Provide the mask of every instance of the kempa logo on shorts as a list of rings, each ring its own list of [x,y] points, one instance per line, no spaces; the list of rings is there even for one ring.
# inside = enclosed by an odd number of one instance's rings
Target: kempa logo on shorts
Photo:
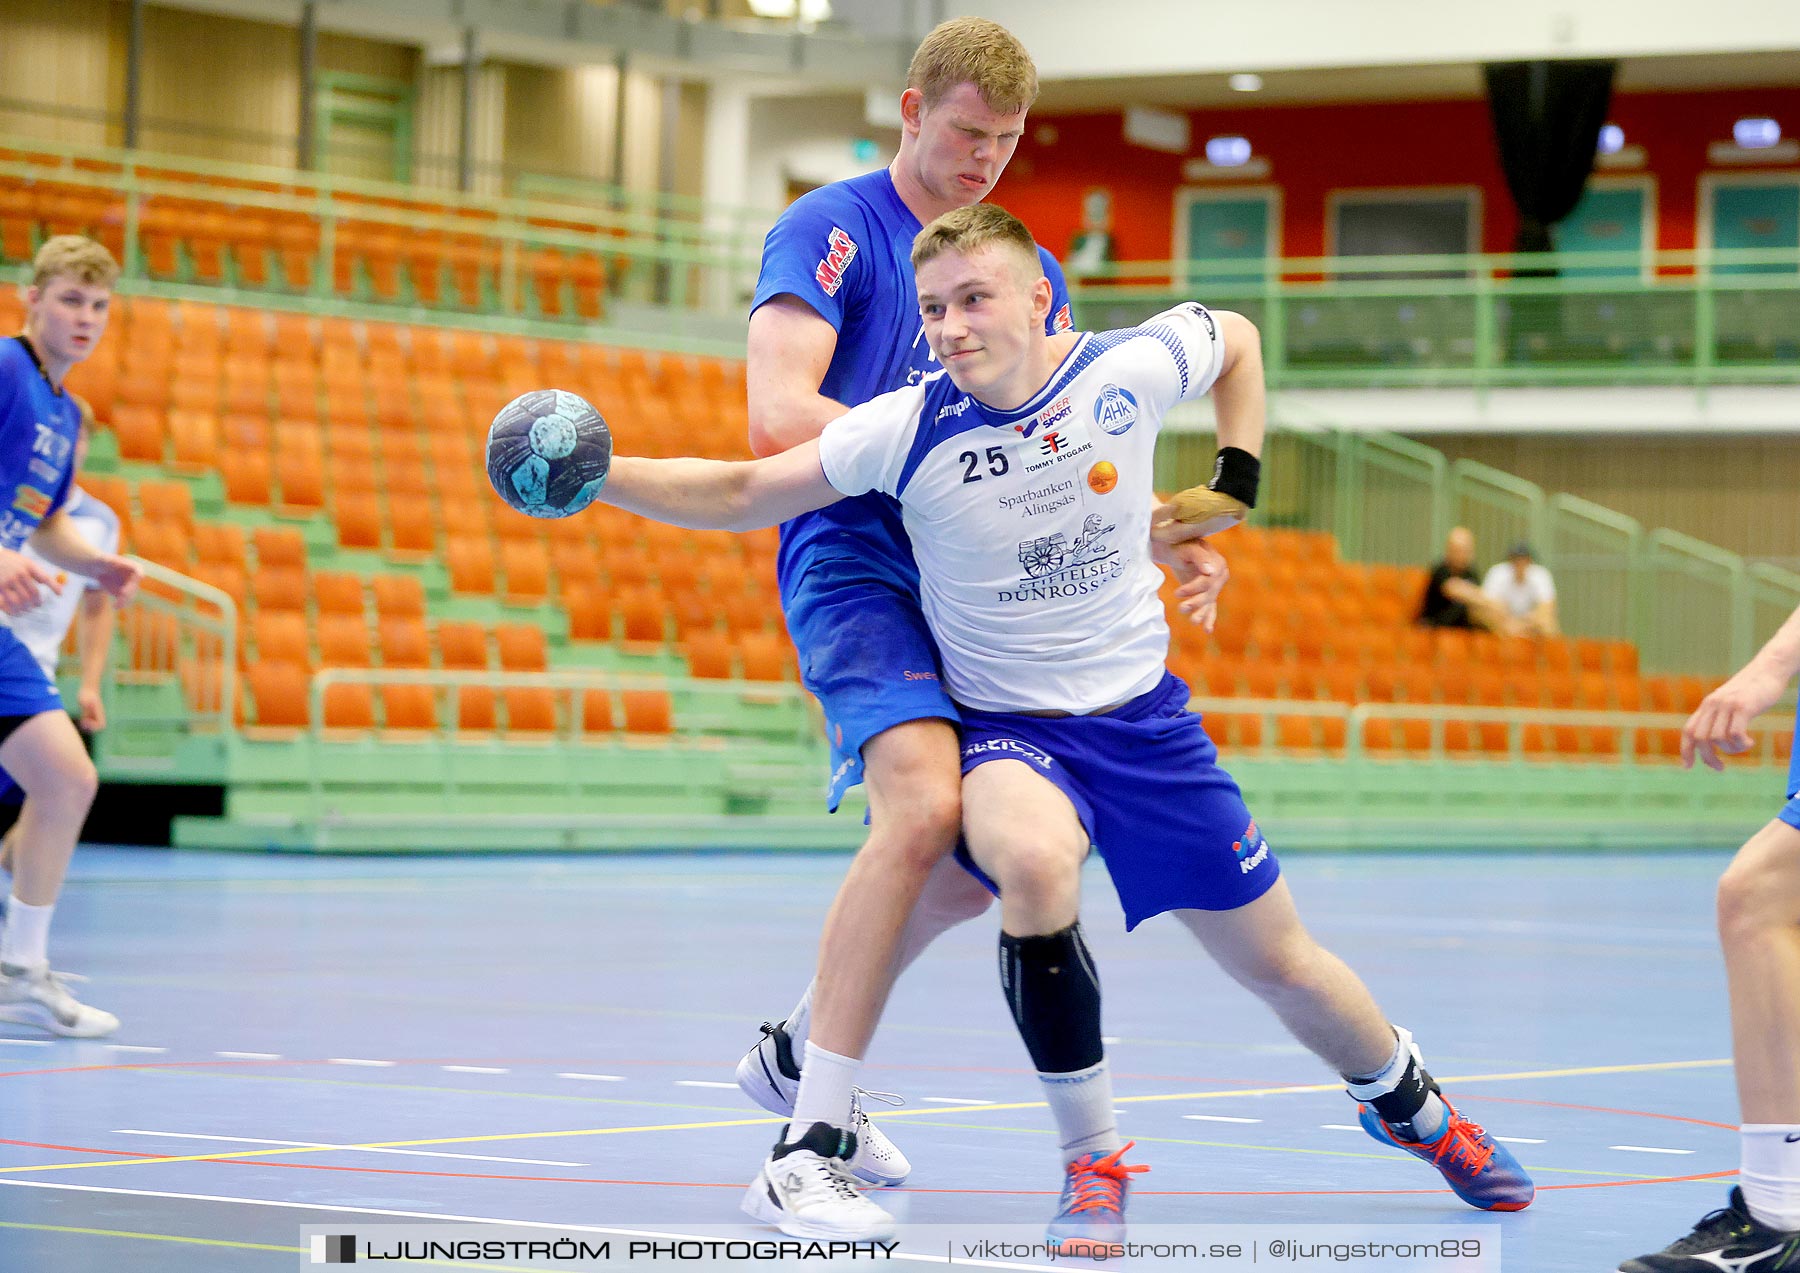
[[[313,1235],[310,1240],[311,1264],[344,1264],[357,1262],[356,1240],[354,1235]]]
[[[1260,833],[1253,819],[1242,837],[1233,843],[1232,849],[1238,860],[1241,873],[1248,874],[1268,860],[1270,849],[1268,842]]]
[[[1052,759],[1046,752],[1014,739],[1001,738],[981,741],[964,746],[963,755],[965,760],[979,756],[1002,755],[1016,755],[1047,771],[1052,767]]]

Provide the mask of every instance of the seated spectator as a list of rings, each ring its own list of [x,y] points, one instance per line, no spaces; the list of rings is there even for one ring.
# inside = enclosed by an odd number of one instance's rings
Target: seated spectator
[[[1474,628],[1480,625],[1471,610],[1471,601],[1480,609],[1478,578],[1474,570],[1474,540],[1471,530],[1457,526],[1448,534],[1443,559],[1433,569],[1423,595],[1417,622],[1425,626],[1451,628]]]
[[[1545,637],[1558,635],[1555,586],[1550,572],[1535,560],[1530,546],[1522,542],[1512,546],[1507,560],[1492,567],[1482,581],[1481,590],[1502,612],[1503,627],[1495,629],[1506,633]]]

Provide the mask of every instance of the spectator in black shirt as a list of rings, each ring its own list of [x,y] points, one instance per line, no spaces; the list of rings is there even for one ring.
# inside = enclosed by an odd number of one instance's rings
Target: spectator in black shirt
[[[1473,629],[1485,626],[1478,617],[1481,612],[1479,580],[1474,568],[1474,537],[1467,527],[1452,528],[1446,541],[1443,559],[1434,568],[1424,591],[1417,622],[1424,626]]]

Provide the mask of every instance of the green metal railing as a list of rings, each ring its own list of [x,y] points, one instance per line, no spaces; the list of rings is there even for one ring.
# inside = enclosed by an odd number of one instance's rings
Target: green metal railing
[[[0,194],[28,206],[39,191],[75,207],[38,207],[33,214],[44,227],[75,222],[93,229],[121,250],[125,290],[202,296],[225,303],[297,305],[319,312],[370,312],[389,317],[476,318],[489,328],[518,321],[543,323],[566,334],[579,319],[546,313],[533,289],[534,271],[544,271],[543,253],[558,253],[573,278],[584,269],[600,283],[605,304],[655,312],[654,332],[693,346],[717,330],[719,319],[740,319],[742,294],[755,279],[760,241],[753,232],[618,206],[603,187],[596,202],[469,196],[368,180],[0,136]],[[465,304],[453,282],[440,280],[441,300],[421,296],[405,270],[395,295],[381,296],[373,289],[368,262],[375,255],[407,260],[434,252],[445,260],[472,262],[481,280],[476,304]],[[251,281],[234,253],[226,253],[220,278],[202,281],[192,266],[193,239],[237,241],[248,218],[265,222],[268,281]],[[146,255],[146,231],[179,238],[176,270],[153,278]],[[289,276],[285,255],[308,258],[305,280]],[[199,219],[208,213],[228,219],[209,228]],[[348,271],[349,291],[339,287],[341,271]],[[741,354],[741,333],[730,350]]]
[[[1079,326],[1095,330],[1133,325],[1182,299],[1243,312],[1261,327],[1270,386],[1781,383],[1800,380],[1800,249],[1287,259],[1262,261],[1132,262],[1069,281]]]

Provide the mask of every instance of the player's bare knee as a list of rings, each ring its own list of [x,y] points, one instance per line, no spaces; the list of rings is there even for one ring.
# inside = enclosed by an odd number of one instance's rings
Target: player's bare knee
[[[1721,941],[1729,948],[1762,939],[1773,933],[1787,930],[1800,923],[1800,898],[1796,898],[1778,873],[1765,870],[1757,863],[1739,856],[1720,878],[1716,896],[1716,922]]]
[[[1071,897],[1078,896],[1080,858],[1051,846],[1022,839],[1007,839],[994,846],[991,854],[994,865],[990,872],[1006,901],[1035,911],[1063,909]]]
[[[27,795],[31,799],[64,812],[85,812],[92,804],[98,790],[99,781],[95,766],[85,754],[77,754],[54,768],[45,781],[41,780],[33,785],[39,789],[27,788]]]

